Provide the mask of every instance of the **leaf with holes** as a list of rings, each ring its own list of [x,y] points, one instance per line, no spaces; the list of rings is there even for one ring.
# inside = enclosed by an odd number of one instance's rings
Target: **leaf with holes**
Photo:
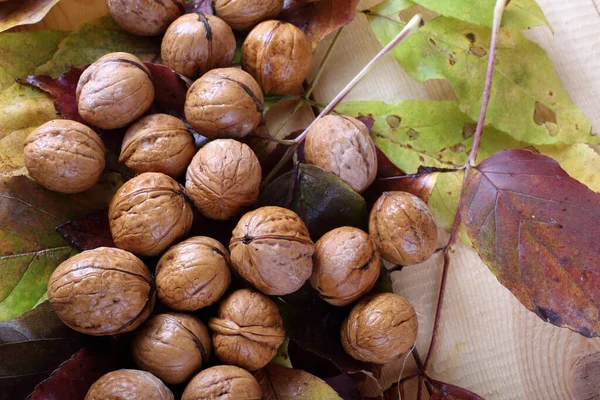
[[[42,20],[44,17],[60,0],[3,0],[0,4],[0,33],[16,26],[23,25],[33,24]]]
[[[557,326],[567,327],[588,337],[597,336],[600,330],[600,196],[572,178],[551,158],[524,150],[513,149],[500,152],[490,157],[477,166],[468,170],[463,200],[460,205],[460,210],[468,235],[479,255],[501,282],[529,309],[545,320]]]
[[[290,399],[305,400],[342,400],[336,392],[322,380],[304,371],[300,370],[285,368],[273,365],[268,365],[254,374],[261,386],[264,400]]]

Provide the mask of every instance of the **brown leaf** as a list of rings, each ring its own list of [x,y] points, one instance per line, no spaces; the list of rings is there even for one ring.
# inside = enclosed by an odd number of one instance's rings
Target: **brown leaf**
[[[0,2],[0,33],[15,26],[33,24],[42,20],[45,15],[49,12],[51,8],[59,2],[59,0],[11,0],[9,1]]]
[[[107,208],[75,220],[69,221],[57,227],[56,230],[64,239],[72,244],[78,249],[82,251],[87,250],[91,250],[100,247],[116,247],[113,241],[109,225]]]
[[[482,397],[466,389],[453,385],[442,382],[431,380],[431,382],[436,389],[435,389],[430,398],[430,400],[484,400]]]
[[[212,10],[211,0],[195,0],[187,2],[185,9],[185,13],[194,13],[213,14],[213,8]]]
[[[311,400],[315,399],[324,400],[341,400],[337,393],[328,385],[322,380],[304,371],[300,370],[284,368],[270,364],[255,373],[255,376],[261,385],[264,400],[282,400],[286,399],[305,400]]]
[[[468,234],[480,256],[500,281],[529,309],[548,322],[561,327],[567,327],[588,337],[598,336],[600,329],[600,196],[572,178],[551,158],[521,149],[511,149],[494,154],[479,165],[468,170],[464,196],[459,208]]]

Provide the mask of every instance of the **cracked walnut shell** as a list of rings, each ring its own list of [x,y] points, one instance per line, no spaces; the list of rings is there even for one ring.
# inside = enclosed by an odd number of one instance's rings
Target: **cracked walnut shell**
[[[62,193],[78,193],[86,190],[94,185],[99,179],[105,167],[105,147],[99,136],[90,128],[78,122],[69,120],[52,120],[42,125],[29,134],[25,142],[24,151],[24,162],[30,176],[47,189]]]
[[[197,236],[188,239],[170,248],[160,259],[156,268],[156,279],[157,295],[162,302],[172,309],[182,311],[194,311],[213,304],[220,299],[227,289],[231,281],[231,274],[229,268],[229,253],[218,240],[207,237]]]
[[[368,128],[360,121],[351,117],[331,115],[327,115],[316,122],[308,132],[305,143],[305,155],[308,163],[322,168],[335,174],[357,192],[362,192],[372,184],[376,177],[378,167],[377,160],[376,146],[370,136]]]
[[[175,178],[181,176],[185,171],[196,151],[194,140],[184,123],[178,118],[164,114],[155,114],[143,117],[130,126],[123,139],[119,161],[138,174],[146,172],[160,172]]]
[[[95,336],[112,335],[126,332],[136,329],[151,313],[154,305],[155,297],[154,285],[149,270],[142,261],[127,251],[113,248],[97,248],[97,249],[85,251],[70,258],[59,265],[50,277],[48,284],[48,295],[49,301],[56,313],[65,324],[76,331]]]
[[[153,102],[155,93],[151,74],[142,61],[132,54],[119,52],[108,54],[100,58],[86,69],[79,79],[76,91],[78,110],[82,118],[90,124],[103,129],[114,129],[123,127],[137,119],[145,113]]]
[[[276,305],[271,299],[264,295],[247,289],[243,289],[234,292],[221,302],[217,311],[217,316],[209,320],[209,326],[213,333],[213,339],[214,353],[222,363],[236,365],[251,371],[257,370],[267,365],[276,354],[285,337],[283,322]]]
[[[197,374],[188,384],[183,393],[181,400],[208,400],[212,399],[251,400],[262,400],[262,390],[259,383],[255,377],[247,371],[236,366],[225,365],[221,365],[206,369]]]
[[[315,248],[306,226],[300,217],[292,211],[280,207],[268,206],[259,208],[244,215],[239,221],[233,232],[229,247],[232,266],[239,274],[261,292],[270,295],[283,295],[292,293],[298,290],[312,274],[312,258]]]
[[[107,373],[101,377],[91,386],[86,395],[85,400],[119,400],[123,399],[154,400],[175,400],[174,396],[170,389],[159,379],[148,372],[131,369],[122,369]]]
[[[200,13],[192,13],[181,16],[170,25],[163,38],[161,46],[161,56],[164,64],[176,72],[189,78],[193,79],[213,69],[232,66],[236,48],[236,42],[232,29],[221,19],[212,15]]]
[[[111,202],[109,209],[109,223],[113,240],[118,247],[142,256],[155,256],[189,233],[193,220],[193,214],[191,206],[185,198],[183,187],[169,176],[159,173],[144,173],[133,178],[124,184],[116,193]]]
[[[319,239],[315,245],[315,253],[313,259],[314,264],[310,282],[312,286],[326,302],[336,306],[342,306],[347,305],[357,300],[372,289],[377,281],[380,271],[380,255],[374,242],[365,232],[357,228],[349,227],[340,227],[329,232]]]
[[[214,3],[215,14],[221,18],[230,25],[233,30],[240,31],[246,31],[263,21],[274,18],[281,12],[284,4],[284,0],[216,0]]]
[[[344,321],[341,328],[341,340],[343,347],[348,354],[357,360],[379,364],[384,364],[394,361],[411,349],[416,340],[418,329],[418,321],[416,313],[410,302],[404,297],[390,293],[383,293],[364,298],[354,306],[349,315]]]
[[[222,68],[210,71],[194,82],[187,93],[185,104],[185,115],[191,126],[203,135],[211,139],[228,137],[233,138],[241,138],[254,131],[261,121],[263,116],[264,100],[261,88],[255,80],[248,73],[236,68]]]
[[[107,0],[107,5],[114,20],[124,29],[138,36],[154,36],[163,34],[171,23],[185,12],[185,0]]]
[[[370,214],[369,227],[369,233],[377,245],[383,258],[388,261],[400,265],[409,265],[424,262],[432,256],[437,246],[437,225],[427,205],[418,197],[406,192],[384,192],[374,205]]]
[[[136,331],[131,344],[132,354],[134,361],[138,367],[153,374],[168,384],[177,384],[186,382],[204,366],[206,365],[211,353],[211,346],[209,333],[204,323],[192,315],[176,313],[166,313],[152,316]]]
[[[188,168],[186,175],[186,190],[189,197],[204,216],[217,220],[226,220],[238,215],[242,209],[255,203],[258,196],[262,175],[260,163],[251,148],[245,144],[231,139],[219,139],[208,143],[197,152]]]
[[[291,23],[273,20],[269,20],[259,24],[249,33],[242,46],[241,59],[242,68],[255,78],[266,94],[291,94],[300,88],[308,73],[312,62],[312,47],[311,42],[307,35]]]

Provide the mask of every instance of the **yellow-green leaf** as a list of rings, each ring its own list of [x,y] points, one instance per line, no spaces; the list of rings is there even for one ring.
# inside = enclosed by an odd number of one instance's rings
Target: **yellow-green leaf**
[[[59,0],[6,0],[0,3],[0,32],[2,32],[16,26],[23,25],[33,24],[42,20],[45,15],[49,12],[51,8],[57,4]]]
[[[561,167],[572,177],[588,186],[592,190],[600,193],[600,155],[596,149],[589,145],[580,143],[581,144],[554,146],[536,146],[536,149],[541,153],[551,157],[560,163]]]
[[[255,377],[259,382],[263,391],[263,399],[268,400],[285,400],[289,399],[300,400],[342,400],[333,388],[319,378],[301,370],[285,368],[270,364],[255,373]]]

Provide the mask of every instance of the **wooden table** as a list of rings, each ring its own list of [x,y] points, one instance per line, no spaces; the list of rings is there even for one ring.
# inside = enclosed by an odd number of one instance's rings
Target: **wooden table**
[[[574,398],[571,386],[571,371],[576,360],[584,353],[600,351],[600,339],[585,339],[576,333],[547,324],[523,307],[497,280],[471,248],[459,247],[451,267],[438,342],[433,360],[431,374],[434,378],[469,388],[487,399],[523,399],[558,400]],[[537,28],[527,33],[528,37],[546,49],[564,86],[574,101],[590,118],[596,132],[600,132],[600,0],[538,0],[554,30],[554,34],[545,28]],[[314,94],[318,102],[325,103],[341,89],[380,48],[364,16],[360,16],[344,31],[333,53],[333,61],[323,74],[321,82]],[[418,83],[408,77],[393,59],[389,58],[382,61],[368,77],[349,95],[348,99],[376,99],[394,102],[403,99],[452,99],[454,94],[445,82]],[[425,264],[408,268],[394,274],[395,289],[413,301],[419,315],[420,331],[417,347],[421,354],[425,355],[429,340],[441,271],[441,256],[435,256]],[[62,0],[43,21],[33,26],[17,28],[17,30],[46,29],[73,29],[108,12],[104,0]],[[398,378],[399,365],[384,368],[384,380],[390,382]],[[304,113],[295,118],[289,129],[298,129],[310,121],[310,115]],[[325,44],[317,51],[315,66],[323,55]],[[445,232],[440,243],[448,237]]]

